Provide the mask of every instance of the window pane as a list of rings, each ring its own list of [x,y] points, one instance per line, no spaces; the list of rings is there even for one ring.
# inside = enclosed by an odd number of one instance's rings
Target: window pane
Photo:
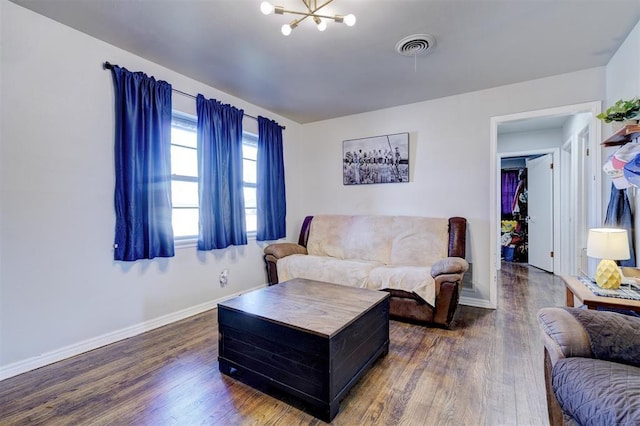
[[[244,159],[243,162],[243,181],[249,183],[257,183],[257,178],[256,161]]]
[[[252,187],[246,187],[246,186],[243,188],[244,192],[245,209],[254,208],[256,208],[257,204],[256,197],[256,188]]]
[[[254,143],[248,143],[244,141],[243,142],[243,157],[247,159],[256,160],[257,158],[257,145]]]
[[[247,232],[256,232],[257,230],[257,210],[255,209],[245,209],[246,215],[246,227]]]
[[[196,132],[197,124],[196,118],[175,111],[172,118],[171,141],[171,167],[172,175],[194,178],[194,181],[185,181],[178,178],[172,177],[171,187],[172,193],[172,222],[175,239],[187,238],[197,238],[198,230],[198,195],[197,172],[197,136]]]
[[[197,135],[195,130],[188,130],[183,128],[179,128],[174,126],[171,131],[171,143],[185,146],[193,148],[197,148]]]
[[[255,185],[257,182],[257,137],[250,134],[245,134],[243,138],[243,179],[245,183],[254,184],[253,186],[244,186],[245,213],[246,223],[248,233],[255,233],[257,229],[256,189]]]
[[[171,147],[171,169],[172,174],[177,175],[197,177],[197,150],[173,145]]]
[[[198,236],[198,208],[174,208],[172,211],[172,222],[174,234],[174,238],[177,238],[191,236]]]
[[[198,207],[198,182],[188,182],[173,180],[171,186],[173,207]]]

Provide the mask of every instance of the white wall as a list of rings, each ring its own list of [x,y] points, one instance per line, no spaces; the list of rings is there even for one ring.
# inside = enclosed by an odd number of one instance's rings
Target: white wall
[[[559,148],[563,142],[562,129],[557,129],[544,129],[520,132],[502,133],[498,135],[497,144],[497,153],[519,152],[530,151],[534,149]]]
[[[574,115],[570,117],[564,125],[562,129],[562,135],[561,139],[563,145],[572,138],[574,137],[587,126],[588,126],[592,118],[592,114],[586,113],[580,113]]]
[[[629,99],[640,95],[640,21],[630,33],[612,58],[606,66],[606,101],[605,108],[611,105],[618,99]]]
[[[193,94],[200,93],[244,109],[247,114],[267,116],[286,126],[285,143],[297,137],[302,126],[43,17],[5,0],[0,0],[2,35],[1,81],[2,105],[0,143],[0,254],[0,377],[38,364],[40,355],[50,361],[53,352],[76,346],[86,348],[82,343],[121,330],[199,306],[212,306],[220,298],[265,284],[261,245],[251,240],[247,246],[199,253],[194,247],[177,249],[175,258],[127,263],[113,261],[112,248],[115,222],[113,208],[114,168],[114,116],[112,76],[100,66],[105,60],[170,82],[174,88]],[[175,106],[195,112],[195,100],[174,95]],[[218,276],[224,268],[230,269],[229,285],[223,289],[218,283]],[[250,119],[246,125],[256,127]]]
[[[295,164],[287,163],[287,173],[299,177],[297,187],[289,186],[289,216],[300,219],[303,215],[318,213],[364,213],[418,215],[446,217],[456,215],[465,216],[469,222],[467,258],[473,263],[473,275],[474,293],[465,292],[466,296],[476,298],[479,306],[489,300],[490,264],[490,172],[490,117],[495,116],[604,99],[604,68],[596,68],[573,73],[434,100],[304,125],[305,138],[292,147],[291,156]],[[411,183],[356,186],[343,186],[341,176],[342,140],[400,132],[410,132],[411,170]]]

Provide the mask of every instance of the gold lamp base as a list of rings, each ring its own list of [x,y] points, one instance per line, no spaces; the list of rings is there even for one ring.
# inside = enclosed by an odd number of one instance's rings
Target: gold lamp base
[[[615,261],[606,259],[602,259],[597,267],[595,278],[596,283],[599,287],[607,289],[615,289],[619,288],[622,281],[622,276],[619,268]]]

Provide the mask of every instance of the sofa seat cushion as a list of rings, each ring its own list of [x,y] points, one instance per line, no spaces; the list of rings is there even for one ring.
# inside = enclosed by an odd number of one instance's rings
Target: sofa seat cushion
[[[401,266],[383,266],[377,267],[371,270],[365,286],[367,288],[377,290],[391,289],[398,290],[403,290],[416,295],[423,301],[433,307],[435,304],[435,282],[431,275],[431,267],[405,266]]]
[[[318,256],[297,254],[280,259],[277,263],[277,271],[280,282],[286,281],[295,278],[302,278],[358,287],[365,287],[370,270],[382,265],[378,262],[341,259],[327,256]]]
[[[640,368],[614,362],[589,358],[570,357],[558,361],[553,368],[553,391],[564,412],[583,425],[623,425],[640,424]]]

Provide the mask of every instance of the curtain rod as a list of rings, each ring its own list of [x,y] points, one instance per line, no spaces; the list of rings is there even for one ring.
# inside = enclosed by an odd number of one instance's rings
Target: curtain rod
[[[197,100],[197,96],[191,94],[177,89],[172,88],[172,91],[183,95]],[[107,61],[106,60],[103,64],[103,69],[105,70],[109,70],[113,68],[113,65]],[[255,120],[257,120],[257,117],[251,115],[244,112],[244,116],[246,116]],[[286,126],[279,125],[284,131],[286,128]]]

